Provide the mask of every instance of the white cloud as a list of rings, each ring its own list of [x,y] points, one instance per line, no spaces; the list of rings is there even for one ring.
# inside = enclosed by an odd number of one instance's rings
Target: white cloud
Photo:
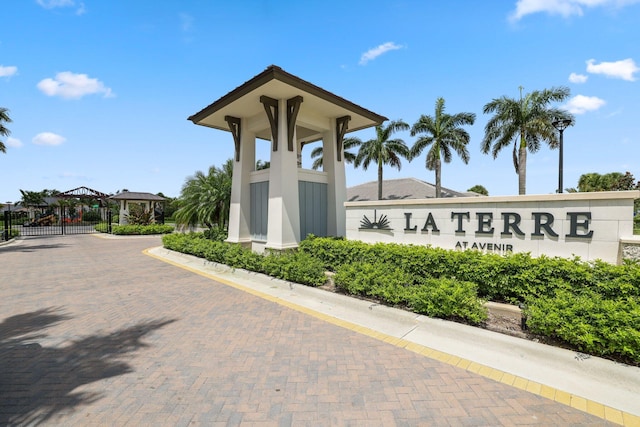
[[[594,96],[592,97],[581,95],[576,95],[568,101],[565,107],[570,113],[579,115],[591,111],[597,110],[606,104],[604,100]]]
[[[36,135],[32,140],[33,143],[37,145],[56,146],[61,144],[67,140],[63,137],[54,133],[48,132],[43,132]]]
[[[70,7],[75,5],[74,0],[36,0],[37,4],[38,4],[44,8],[49,9],[51,9],[61,7]]]
[[[359,63],[360,65],[364,65],[368,62],[389,51],[393,50],[397,50],[403,48],[403,45],[398,45],[393,42],[387,42],[369,50],[361,55]]]
[[[618,78],[629,81],[635,81],[635,75],[640,69],[630,57],[626,59],[613,62],[603,62],[596,64],[594,59],[587,60],[587,72],[595,74],[602,74],[608,77],[614,78]]]
[[[586,82],[588,78],[588,76],[580,74],[574,73],[572,72],[569,76],[569,80],[572,84],[573,83],[581,84]]]
[[[7,147],[11,147],[18,148],[23,146],[23,143],[18,139],[12,137],[8,137],[5,144]]]
[[[94,78],[90,78],[85,74],[76,74],[68,71],[57,73],[55,79],[49,78],[44,79],[37,84],[37,87],[44,93],[49,96],[59,96],[68,99],[78,99],[86,95],[101,93],[106,97],[111,97],[115,96],[110,88],[104,86],[102,82]]]
[[[83,2],[78,3],[74,0],[36,0],[37,4],[46,9],[62,8],[67,7],[77,7],[76,11],[76,15],[82,15],[86,13],[86,8]]]
[[[8,77],[12,76],[16,74],[18,70],[16,66],[4,66],[0,65],[0,77]]]
[[[518,0],[514,11],[509,16],[510,21],[515,22],[527,15],[542,12],[554,15],[560,15],[565,18],[573,15],[582,16],[585,8],[602,7],[607,7],[620,8],[640,2],[640,0]]]

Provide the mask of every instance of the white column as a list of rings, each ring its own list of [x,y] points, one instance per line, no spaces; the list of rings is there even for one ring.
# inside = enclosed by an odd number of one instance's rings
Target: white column
[[[330,130],[323,133],[323,169],[327,174],[328,183],[327,194],[327,234],[330,236],[345,236],[346,232],[346,213],[344,204],[346,200],[346,180],[344,156],[341,152],[341,161],[337,161],[337,153],[336,119],[330,119]]]
[[[250,175],[255,167],[255,134],[248,131],[246,127],[246,119],[242,119],[241,126],[240,160],[236,162],[234,156],[230,210],[227,242],[247,244],[251,242],[250,227]]]
[[[287,99],[278,100],[279,107],[278,122],[278,140],[276,152],[271,151],[269,175],[269,200],[267,237],[266,248],[281,250],[297,247],[300,239],[300,229],[297,156],[297,144],[294,144],[294,151],[289,151],[287,145]]]
[[[120,203],[119,221],[119,225],[126,225],[127,221],[126,216],[128,213],[126,209],[126,200],[121,200]]]

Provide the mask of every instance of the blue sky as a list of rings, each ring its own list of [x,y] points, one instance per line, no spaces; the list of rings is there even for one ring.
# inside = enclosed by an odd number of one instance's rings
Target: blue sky
[[[56,189],[62,191],[85,186],[110,194],[125,189],[178,196],[187,176],[222,163],[234,154],[231,133],[195,126],[186,118],[273,64],[299,77],[388,118],[414,123],[421,114],[433,114],[436,97],[445,97],[447,113],[472,112],[478,116],[470,131],[470,163],[465,166],[459,158],[443,165],[442,186],[463,191],[476,184],[484,185],[492,195],[510,195],[519,192],[509,149],[495,159],[479,151],[488,116],[482,114],[483,104],[501,96],[518,97],[520,85],[525,92],[558,86],[569,86],[572,99],[561,105],[576,114],[576,125],[565,131],[564,187],[574,187],[581,173],[631,172],[640,179],[640,24],[640,0],[517,0],[439,2],[419,0],[319,1],[257,0],[253,1],[41,0],[3,0],[0,30],[0,106],[10,109],[10,138],[3,138],[8,152],[0,155],[0,203],[20,200],[20,190]],[[558,152],[545,146],[527,159],[527,194],[549,194],[557,190]],[[426,169],[423,157],[404,162],[400,171],[386,167],[385,178],[413,177],[434,183],[434,173]],[[361,170],[347,165],[347,185],[376,180],[376,169]],[[258,141],[258,157],[268,160],[268,143]],[[350,134],[366,140],[374,137],[373,129]],[[410,146],[415,140],[408,132],[396,134]],[[310,166],[306,147],[303,166]]]

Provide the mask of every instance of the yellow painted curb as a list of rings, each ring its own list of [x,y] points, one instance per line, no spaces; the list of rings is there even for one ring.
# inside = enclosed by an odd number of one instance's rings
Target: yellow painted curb
[[[640,427],[640,416],[633,415],[588,399],[578,396],[496,369],[409,341],[395,337],[343,320],[316,311],[300,305],[283,300],[228,280],[210,273],[175,262],[151,253],[151,248],[143,251],[145,255],[237,289],[284,306],[346,329],[350,330],[430,358],[508,385],[577,409],[595,416],[620,425],[632,427]]]

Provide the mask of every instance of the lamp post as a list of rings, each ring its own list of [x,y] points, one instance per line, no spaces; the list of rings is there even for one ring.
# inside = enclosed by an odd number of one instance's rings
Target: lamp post
[[[557,193],[563,193],[563,132],[571,123],[571,119],[555,119],[552,123],[553,127],[559,131],[559,169],[558,188]]]

